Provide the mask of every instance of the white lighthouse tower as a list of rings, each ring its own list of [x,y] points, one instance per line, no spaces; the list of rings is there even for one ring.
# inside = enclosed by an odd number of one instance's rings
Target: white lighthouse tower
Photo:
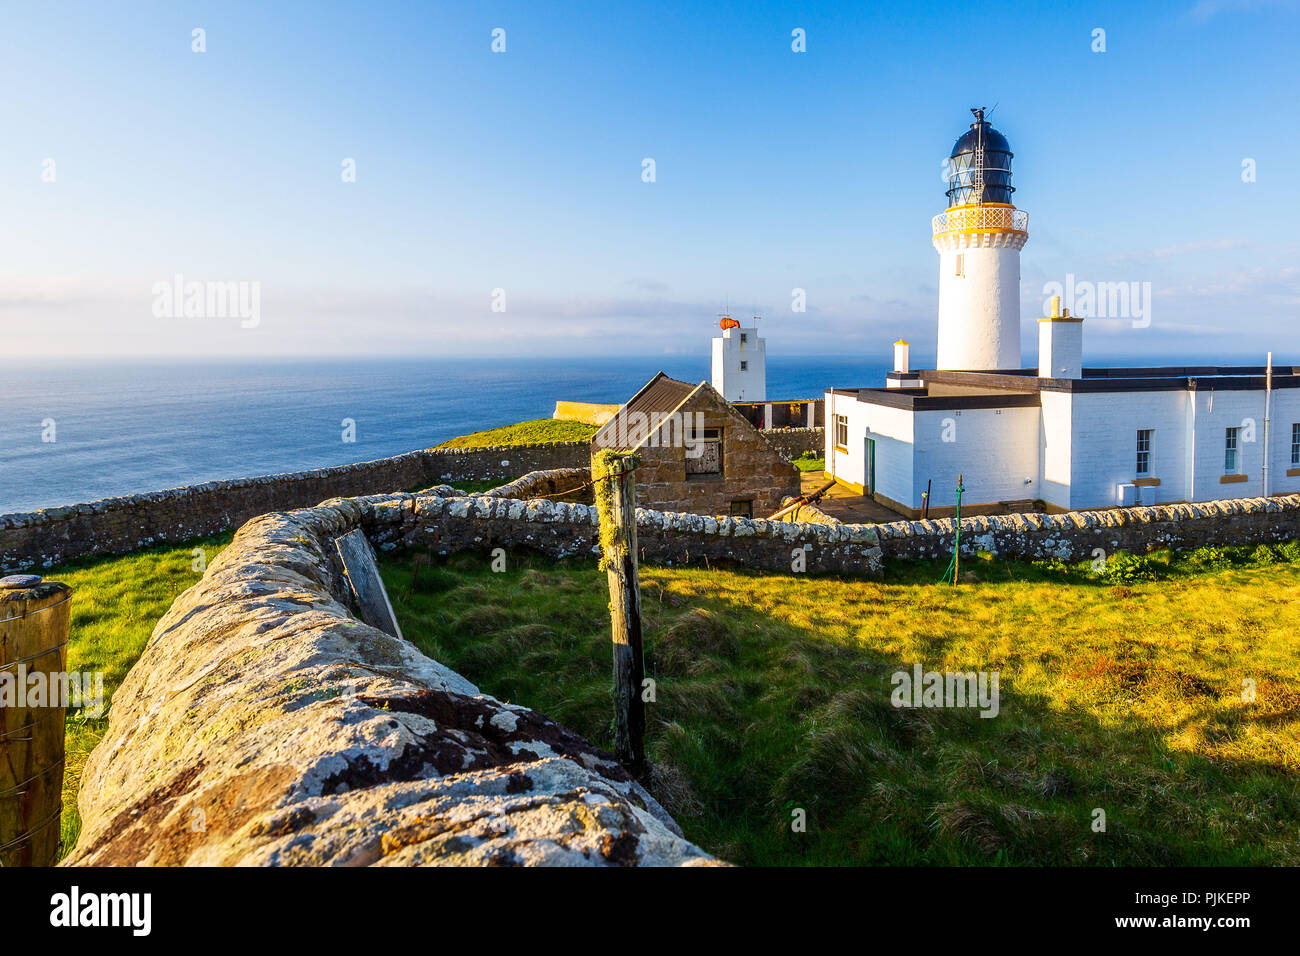
[[[1011,161],[1013,156],[1007,139],[984,120],[984,109],[972,109],[976,121],[957,141],[951,153],[948,177],[948,209],[933,219],[933,243],[940,256],[937,370],[983,370],[1016,369],[1021,367],[1020,298],[1020,251],[1027,240],[1027,214],[1012,204]]]
[[[758,336],[758,316],[754,317],[752,327],[746,327],[728,314],[723,314],[719,323],[722,335],[712,338],[712,353],[711,384],[727,402],[761,402],[766,399],[765,340]]]

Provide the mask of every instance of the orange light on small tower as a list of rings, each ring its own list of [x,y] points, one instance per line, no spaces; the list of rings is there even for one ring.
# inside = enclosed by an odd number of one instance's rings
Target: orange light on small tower
[[[728,316],[724,315],[721,319],[719,324],[721,329],[724,331],[731,328],[740,328],[740,322]]]

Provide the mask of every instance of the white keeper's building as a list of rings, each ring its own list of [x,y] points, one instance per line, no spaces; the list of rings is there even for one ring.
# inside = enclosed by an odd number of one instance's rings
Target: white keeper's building
[[[1039,319],[1038,367],[1021,369],[1019,255],[1028,238],[1027,215],[1012,203],[1010,144],[975,111],[976,122],[957,142],[951,154],[947,210],[933,219],[933,243],[940,256],[937,370],[911,371],[908,342],[896,342],[894,368],[883,388],[832,389],[825,392],[826,472],[842,484],[912,518],[923,512],[928,487],[930,516],[952,515],[959,475],[963,481],[962,513],[1044,510],[1051,512],[1300,492],[1300,368],[1248,367],[1083,368],[1083,317],[1071,316],[1054,299],[1051,314]]]

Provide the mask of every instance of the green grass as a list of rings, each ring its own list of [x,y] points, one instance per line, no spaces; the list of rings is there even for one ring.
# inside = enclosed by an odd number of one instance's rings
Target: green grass
[[[521,445],[553,442],[590,441],[597,431],[597,426],[569,420],[547,419],[531,420],[473,433],[448,440],[436,447],[443,448],[468,448],[507,445]]]
[[[648,673],[657,683],[656,702],[649,705],[648,753],[658,769],[653,788],[695,842],[741,864],[1008,864],[1053,865],[1298,864],[1293,821],[1300,816],[1300,673],[1293,636],[1300,627],[1300,566],[1250,553],[1208,571],[1206,557],[1149,556],[1161,579],[1115,585],[1088,567],[973,559],[963,563],[981,582],[956,588],[936,584],[944,562],[894,563],[885,582],[712,569],[642,568]],[[604,577],[590,565],[514,555],[506,573],[492,573],[487,559],[460,555],[417,571],[411,555],[385,559],[384,577],[408,638],[497,697],[540,709],[604,747],[611,747],[610,653]],[[991,720],[969,709],[898,709],[890,705],[891,675],[915,662],[941,671],[994,670],[1000,673],[1001,712]],[[791,832],[791,811],[807,813],[807,833]],[[1106,833],[1091,830],[1096,807],[1107,813]],[[1241,699],[1246,678],[1254,681],[1256,702]]]
[[[141,654],[154,627],[179,594],[198,581],[201,573],[194,568],[196,547],[205,550],[204,562],[209,564],[231,540],[233,532],[217,536],[138,552],[125,556],[81,560],[40,572],[48,580],[64,582],[75,590],[71,610],[68,668],[71,672],[103,672],[105,707],[102,716],[93,719],[79,712],[68,715],[66,725],[62,823],[62,855],[73,847],[82,826],[76,803],[85,761],[105,731],[113,693]],[[449,482],[456,488],[468,492],[485,490],[504,484],[505,480]]]
[[[82,825],[76,804],[84,762],[105,732],[113,693],[141,654],[154,627],[179,594],[197,582],[202,574],[194,568],[196,548],[205,551],[204,561],[210,563],[231,540],[231,533],[215,537],[138,552],[126,556],[83,560],[40,572],[48,580],[63,582],[73,588],[67,668],[71,672],[102,672],[106,707],[101,717],[89,718],[78,711],[67,716],[61,831],[63,855],[74,845]]]
[[[812,472],[824,470],[825,462],[823,456],[815,456],[813,453],[805,452],[798,457],[792,460],[795,467],[802,472]]]
[[[744,864],[1298,864],[1294,822],[1300,815],[1300,668],[1292,636],[1300,627],[1300,544],[1277,547],[1202,549],[1189,555],[1112,556],[1105,569],[977,558],[962,562],[981,582],[956,588],[936,584],[944,562],[891,563],[885,582],[712,569],[642,568],[649,673],[658,689],[649,713],[648,751],[657,768],[653,788],[695,841],[727,859]],[[488,693],[542,710],[604,747],[612,746],[607,591],[593,562],[558,562],[516,553],[499,575],[486,559],[462,554],[415,570],[417,554],[383,558],[384,577],[405,631],[430,656],[462,672]],[[175,596],[198,580],[192,549],[205,546],[209,563],[231,537],[72,564],[45,573],[74,587],[69,669],[102,671],[109,700]],[[932,670],[998,670],[1002,712],[993,720],[969,710],[892,708],[890,674],[917,661]],[[83,764],[107,723],[71,715],[68,724],[62,838],[69,849],[81,828],[75,804]],[[793,809],[807,812],[807,833],[790,832]],[[1107,833],[1092,833],[1092,810],[1107,811]],[[1256,701],[1242,701],[1243,679],[1254,681]]]

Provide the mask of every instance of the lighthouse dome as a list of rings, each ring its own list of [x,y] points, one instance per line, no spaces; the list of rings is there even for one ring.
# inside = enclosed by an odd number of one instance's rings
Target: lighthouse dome
[[[1011,184],[1012,153],[1008,139],[984,120],[984,109],[972,109],[976,121],[955,143],[948,162],[947,193],[950,207],[980,203],[996,203],[1011,204],[1014,188]]]

